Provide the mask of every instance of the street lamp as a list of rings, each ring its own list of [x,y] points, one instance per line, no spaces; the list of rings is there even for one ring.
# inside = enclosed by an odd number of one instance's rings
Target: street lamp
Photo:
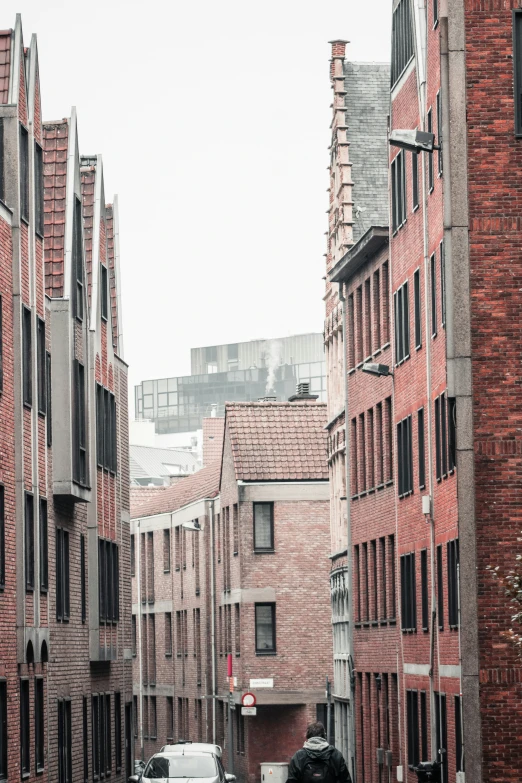
[[[434,150],[439,150],[440,146],[435,145],[435,135],[430,132],[406,129],[397,129],[390,132],[389,137],[389,144],[393,146],[399,147],[418,154],[422,151],[433,153]]]
[[[374,363],[367,362],[363,364],[362,369],[363,372],[380,377],[393,376],[389,366],[384,364]]]

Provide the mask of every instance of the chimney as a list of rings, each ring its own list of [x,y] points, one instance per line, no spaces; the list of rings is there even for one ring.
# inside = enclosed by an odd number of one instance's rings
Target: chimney
[[[333,81],[335,74],[335,59],[339,59],[344,61],[345,57],[346,49],[346,45],[350,42],[343,39],[337,39],[329,42],[331,46],[332,59],[331,60],[330,72],[331,80]]]
[[[319,395],[314,395],[310,394],[310,382],[299,382],[297,386],[296,394],[295,394],[288,398],[288,402],[292,402],[300,400],[317,400]]]
[[[211,404],[211,417],[213,418],[217,417],[217,409],[218,405],[216,404]]]

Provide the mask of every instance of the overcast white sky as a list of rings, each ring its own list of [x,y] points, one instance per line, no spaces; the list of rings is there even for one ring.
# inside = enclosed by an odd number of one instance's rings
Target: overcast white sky
[[[107,201],[119,194],[125,354],[131,366],[131,384],[146,378],[189,373],[191,347],[322,330],[328,155],[331,92],[329,84],[329,39],[349,38],[348,58],[360,61],[389,60],[392,0],[220,0],[88,0],[2,0],[0,28],[14,27],[15,12],[21,12],[26,46],[33,31],[38,37],[44,120],[69,116],[71,104],[77,107],[81,152],[103,154]]]

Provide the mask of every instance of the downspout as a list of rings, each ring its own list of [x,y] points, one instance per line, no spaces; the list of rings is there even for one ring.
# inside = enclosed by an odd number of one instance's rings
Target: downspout
[[[139,715],[140,759],[144,761],[143,724],[143,687],[142,634],[141,572],[141,545],[140,520],[137,520],[136,525],[137,547],[137,563],[136,572],[137,576],[138,622],[138,648],[139,672]]]
[[[343,283],[338,284],[338,298],[342,305],[343,355],[344,408],[345,414],[345,476],[346,498],[347,544],[347,563],[349,618],[348,627],[348,647],[350,686],[351,690],[350,709],[349,755],[351,760],[351,771],[353,783],[356,783],[356,760],[355,756],[356,742],[355,717],[355,670],[353,654],[353,622],[354,614],[353,610],[352,549],[351,522],[351,495],[350,488],[351,471],[350,453],[349,400],[347,365],[347,345],[346,302]]]
[[[215,617],[215,579],[214,548],[214,500],[210,500],[209,506],[210,528],[210,575],[211,597],[211,668],[212,690],[212,742],[216,745],[216,701],[217,697],[216,682],[216,662]]]

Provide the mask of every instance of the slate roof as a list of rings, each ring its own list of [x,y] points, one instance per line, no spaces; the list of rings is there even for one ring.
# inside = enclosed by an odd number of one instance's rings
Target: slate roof
[[[326,404],[307,401],[290,402],[227,403],[225,413],[225,426],[230,438],[236,479],[247,481],[283,481],[328,480],[326,432],[327,414]]]
[[[192,475],[182,479],[173,486],[158,490],[158,495],[153,494],[148,500],[131,506],[131,518],[133,519],[173,512],[189,504],[205,498],[210,498],[218,496],[221,464],[218,462]]]
[[[46,294],[50,297],[62,297],[64,289],[64,255],[66,200],[66,180],[67,170],[68,136],[69,131],[68,122],[65,118],[62,122],[43,124],[44,185],[44,238],[45,284]]]
[[[135,479],[166,477],[186,473],[191,474],[199,469],[197,457],[194,453],[178,449],[169,449],[134,445],[130,445],[130,457],[131,463],[130,468],[131,482]],[[173,470],[171,466],[179,466],[179,470]]]
[[[6,104],[8,101],[8,97],[11,61],[11,40],[12,30],[4,30],[0,32],[0,104]]]
[[[352,166],[351,172],[353,183],[352,196],[354,204],[353,209],[353,241],[357,242],[371,226],[387,226],[389,222],[388,197],[388,165],[387,118],[389,111],[390,65],[386,63],[361,63],[345,62],[344,66],[346,95],[345,95],[347,134],[350,143],[349,155]]]

